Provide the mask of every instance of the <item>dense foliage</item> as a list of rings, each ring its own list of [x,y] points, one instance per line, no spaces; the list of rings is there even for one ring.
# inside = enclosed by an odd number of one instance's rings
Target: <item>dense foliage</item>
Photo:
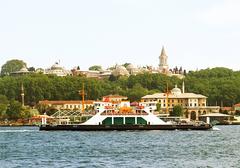
[[[183,115],[183,107],[179,105],[178,105],[174,106],[174,107],[172,111],[170,111],[170,116],[178,116],[179,117]]]
[[[139,101],[141,97],[147,94],[152,94],[156,92],[165,92],[167,84],[168,82],[169,89],[173,88],[176,83],[180,88],[183,81],[175,77],[171,77],[161,74],[153,74],[145,73],[134,76],[126,77],[120,77],[105,79],[93,79],[77,76],[73,76],[59,77],[51,75],[49,76],[41,74],[32,74],[21,76],[2,76],[0,79],[0,103],[0,112],[2,116],[8,113],[7,104],[11,104],[13,108],[20,105],[12,100],[16,100],[21,102],[21,84],[24,84],[25,100],[25,104],[32,106],[38,103],[39,100],[73,100],[82,99],[78,92],[81,90],[83,82],[85,85],[86,99],[96,100],[101,98],[102,96],[110,94],[118,94],[128,96],[131,101]],[[185,78],[185,92],[192,92],[202,94],[208,97],[208,105],[216,105],[231,106],[236,103],[240,102],[240,72],[231,70],[226,68],[214,68],[212,69],[207,69],[188,73]],[[10,117],[15,118],[15,115]]]
[[[25,66],[26,68],[26,64],[25,62],[21,60],[13,59],[14,60],[10,60],[5,63],[1,68],[1,74],[2,76],[7,75],[11,74],[10,73],[18,71]]]
[[[153,74],[145,73],[134,76],[114,78],[115,79],[93,79],[82,77],[74,77],[70,76],[64,77],[50,76],[38,74],[34,74],[16,77],[6,76],[0,78],[0,94],[7,96],[8,100],[14,99],[20,101],[21,84],[23,83],[25,91],[25,98],[26,104],[33,105],[37,103],[40,100],[46,99],[51,100],[72,100],[81,99],[79,92],[82,87],[83,82],[85,85],[86,99],[90,99],[94,100],[101,99],[102,96],[109,94],[118,94],[128,96],[131,101],[139,100],[143,95],[158,92],[162,92],[166,91],[166,86],[168,82],[169,89],[173,88],[176,83],[180,88],[183,81],[175,77],[170,77],[160,74]],[[192,92],[202,94],[208,96],[208,103],[212,105],[221,104],[225,106],[229,106],[240,101],[240,89],[238,88],[240,85],[240,72],[231,70],[226,68],[214,68],[212,69],[207,69],[188,73],[185,78],[185,82],[186,92]]]

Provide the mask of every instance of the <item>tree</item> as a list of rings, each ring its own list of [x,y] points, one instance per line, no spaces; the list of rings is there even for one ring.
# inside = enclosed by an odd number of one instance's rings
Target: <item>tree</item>
[[[130,88],[128,92],[127,90],[127,95],[130,101],[140,101],[141,99],[141,97],[145,96],[148,92],[148,90],[142,87],[141,84],[135,84],[131,90]]]
[[[179,117],[183,115],[183,107],[179,105],[175,105],[177,106],[174,106],[173,111],[170,112],[170,116],[178,116]]]
[[[157,109],[158,113],[161,109],[161,104],[159,103],[156,104]]]
[[[13,100],[11,100],[9,106],[9,107],[6,112],[8,118],[11,119],[15,120],[19,118],[20,118],[20,114],[22,109],[22,106],[20,102]]]
[[[26,68],[26,64],[25,62],[21,60],[14,59],[12,60],[7,61],[2,67],[1,70],[1,75],[3,76],[8,75],[12,72],[18,71],[25,66]]]
[[[37,110],[32,109],[29,107],[25,107],[21,110],[20,114],[20,118],[23,119],[28,119],[35,115],[38,115],[39,114]]]
[[[40,114],[44,114],[47,110],[49,107],[48,105],[44,104],[39,104],[39,102],[36,106],[36,107]]]
[[[30,67],[29,66],[28,71],[33,72],[35,72],[35,68],[34,67]]]
[[[7,105],[3,104],[0,104],[0,119],[2,119],[6,117]]]
[[[8,105],[8,100],[6,96],[2,95],[0,95],[0,119],[2,119],[6,117],[6,113]]]
[[[99,65],[95,65],[90,67],[89,66],[89,70],[100,71],[102,70],[102,67]]]
[[[125,66],[123,67],[128,68],[126,67],[132,63],[125,63],[121,66]]]

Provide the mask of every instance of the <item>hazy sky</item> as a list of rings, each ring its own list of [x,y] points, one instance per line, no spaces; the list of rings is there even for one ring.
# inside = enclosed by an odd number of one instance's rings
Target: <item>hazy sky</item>
[[[240,53],[240,0],[234,0],[129,0],[16,0],[0,0],[0,67],[9,59],[20,59],[25,61],[28,66],[47,68],[59,60],[61,65],[69,69],[79,65],[81,69],[85,70],[91,65],[101,65],[105,68],[116,64],[121,64],[128,62],[138,65],[150,65],[157,67],[159,63],[159,55],[163,44],[169,57],[168,63],[170,67],[181,66],[188,70],[193,70],[211,67],[222,66],[238,70],[240,69],[239,59]]]

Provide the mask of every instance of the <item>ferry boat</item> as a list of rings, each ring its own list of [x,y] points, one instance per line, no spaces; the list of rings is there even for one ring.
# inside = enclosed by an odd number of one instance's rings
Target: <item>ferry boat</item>
[[[80,124],[56,124],[48,125],[46,119],[42,119],[42,124],[40,127],[40,131],[56,131],[60,130],[69,131],[99,131],[122,130],[207,130],[212,129],[212,125],[207,123],[198,123],[194,122],[188,123],[184,123],[166,122],[161,119],[150,110],[149,107],[138,106],[134,110],[129,107],[121,107],[118,111],[111,106],[105,106],[102,104],[96,102],[96,109],[95,112],[97,113],[85,122]]]

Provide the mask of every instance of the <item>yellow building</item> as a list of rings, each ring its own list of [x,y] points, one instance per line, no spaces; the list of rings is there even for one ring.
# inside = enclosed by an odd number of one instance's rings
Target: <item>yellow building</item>
[[[78,100],[56,100],[52,101],[46,100],[42,100],[44,101],[39,101],[39,104],[46,105],[49,107],[51,107],[55,108],[59,110],[61,109],[64,110],[68,109],[69,110],[74,110],[81,109],[82,107],[82,101]],[[95,101],[91,100],[85,100],[84,103],[84,107],[87,108],[93,107],[93,102]]]
[[[140,104],[143,106],[148,106],[151,110],[155,111],[157,108],[157,103],[160,107],[160,113],[163,114],[169,114],[170,111],[172,111],[174,106],[179,105],[183,107],[184,111],[184,116],[190,119],[194,120],[198,120],[199,116],[201,115],[210,113],[215,112],[219,112],[219,106],[207,106],[207,97],[203,95],[199,94],[191,93],[185,93],[185,92],[184,82],[183,85],[182,90],[180,89],[176,86],[167,94],[168,93],[156,93],[151,95],[147,95],[143,97],[142,96],[142,101]]]

